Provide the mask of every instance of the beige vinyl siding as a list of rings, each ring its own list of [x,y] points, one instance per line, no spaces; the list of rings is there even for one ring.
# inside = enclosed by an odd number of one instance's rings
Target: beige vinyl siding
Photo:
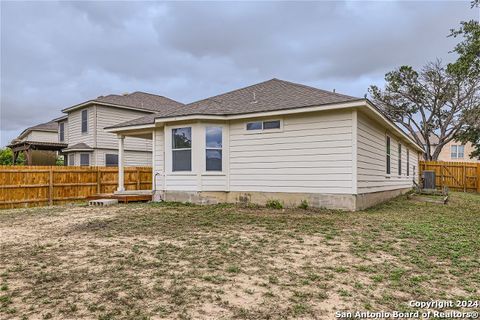
[[[413,167],[416,166],[415,173],[418,174],[418,154],[416,150],[409,146],[404,139],[399,139],[399,137],[387,132],[384,126],[373,120],[361,112],[358,112],[358,119],[357,134],[358,132],[357,148],[358,152],[357,157],[357,190],[358,194],[406,188],[412,187],[413,171]],[[386,169],[386,139],[387,133],[391,139],[391,174],[387,176]],[[402,175],[398,176],[398,147],[399,141],[402,145]],[[410,151],[410,177],[407,176],[407,147]]]
[[[125,159],[125,166],[152,166],[152,157],[151,152],[131,151],[124,151]],[[102,149],[96,149],[94,157],[95,159],[95,165],[93,162],[92,165],[101,166],[105,166],[105,154],[118,154],[118,150]]]
[[[97,122],[97,148],[118,148],[118,140],[116,134],[106,132],[103,128],[115,125],[119,123],[135,119],[147,115],[148,113],[133,110],[109,107],[101,106],[96,106]],[[152,151],[152,141],[147,139],[134,138],[130,137],[125,137],[125,149],[129,150],[144,151]]]
[[[33,130],[21,140],[24,141],[28,141],[47,142],[51,142],[55,143],[58,142],[58,138],[56,132],[42,131]]]
[[[309,114],[283,116],[283,128],[280,130],[264,131],[264,133],[251,133],[245,129],[247,121],[235,121],[230,124],[230,141],[229,178],[231,191],[291,192],[351,194],[353,181],[352,144],[352,112],[347,110],[331,112],[320,112]],[[266,120],[275,120],[280,118],[270,118]]]
[[[68,119],[69,145],[73,145],[79,143],[85,143],[91,147],[94,147],[94,122],[95,124],[94,107],[85,107],[87,108],[78,109],[73,111],[68,114]],[[81,116],[82,110],[86,109],[88,110],[88,132],[84,133],[81,132]]]

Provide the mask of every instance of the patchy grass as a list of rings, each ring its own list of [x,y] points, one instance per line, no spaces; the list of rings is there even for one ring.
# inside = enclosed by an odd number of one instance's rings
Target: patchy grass
[[[219,318],[263,319],[268,318],[306,318],[331,319],[334,310],[409,310],[408,300],[452,299],[480,299],[480,195],[453,193],[449,205],[423,204],[401,198],[362,212],[350,213],[327,210],[244,208],[228,205],[206,206],[181,205],[176,203],[131,205],[105,208],[75,207],[57,207],[0,211],[0,318],[88,319]]]

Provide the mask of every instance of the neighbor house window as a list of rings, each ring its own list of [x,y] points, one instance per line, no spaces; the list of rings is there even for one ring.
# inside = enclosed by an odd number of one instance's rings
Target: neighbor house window
[[[89,166],[90,164],[90,154],[80,154],[80,165],[83,166]]]
[[[64,124],[63,122],[59,124],[59,141],[62,142],[65,140],[65,122]]]
[[[386,172],[387,174],[391,174],[391,140],[389,136],[387,136],[386,139]]]
[[[409,150],[408,147],[406,153],[407,151],[407,176],[410,176],[410,163],[409,154]]]
[[[109,167],[113,167],[118,166],[118,155],[116,154],[106,154],[105,157],[105,166]]]
[[[84,133],[88,132],[88,110],[82,110],[81,115],[81,132]]]
[[[192,144],[191,127],[187,127],[181,128],[172,129],[172,171],[191,171],[191,152]]]
[[[74,166],[75,164],[75,155],[73,154],[69,154],[68,159],[68,165],[70,166]]]
[[[402,154],[402,145],[400,144],[398,144],[398,174],[399,176],[402,175],[402,158],[401,160]]]
[[[451,148],[451,158],[454,159],[460,159],[464,158],[464,145],[452,145]]]
[[[271,121],[259,121],[251,122],[247,123],[246,129],[249,131],[255,130],[259,131],[263,130],[280,129],[281,125],[280,120],[275,120]]]
[[[206,127],[206,171],[222,171],[222,127]]]

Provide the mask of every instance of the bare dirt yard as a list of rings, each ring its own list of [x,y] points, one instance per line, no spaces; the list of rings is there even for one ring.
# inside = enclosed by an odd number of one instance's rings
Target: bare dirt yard
[[[279,319],[284,318],[333,319],[335,310],[366,311],[419,310],[409,306],[408,301],[438,299],[480,300],[480,195],[454,193],[448,206],[415,202],[402,197],[367,211],[351,213],[325,210],[246,208],[231,205],[193,206],[172,203],[158,204],[137,204],[103,208],[76,205],[0,211],[0,319]]]

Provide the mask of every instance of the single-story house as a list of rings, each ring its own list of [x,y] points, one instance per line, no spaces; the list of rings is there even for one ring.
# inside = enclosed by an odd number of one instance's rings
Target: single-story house
[[[348,96],[282,80],[273,79],[264,82],[188,104],[174,110],[157,113],[106,128],[108,132],[117,133],[119,140],[119,192],[124,192],[123,173],[123,159],[124,137],[150,138],[153,142],[153,190],[155,200],[186,201],[201,203],[230,202],[250,202],[263,204],[272,199],[278,200],[286,206],[297,206],[305,199],[310,206],[354,210],[363,209],[401,194],[411,189],[417,177],[419,156],[424,150],[366,99]]]

